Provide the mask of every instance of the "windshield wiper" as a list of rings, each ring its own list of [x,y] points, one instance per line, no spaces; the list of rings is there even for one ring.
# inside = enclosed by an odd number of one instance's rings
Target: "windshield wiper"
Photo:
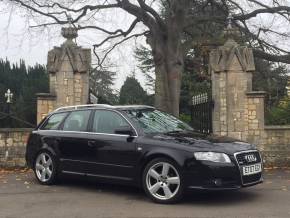
[[[181,133],[185,131],[183,130],[175,130],[166,132],[164,133],[168,134]]]

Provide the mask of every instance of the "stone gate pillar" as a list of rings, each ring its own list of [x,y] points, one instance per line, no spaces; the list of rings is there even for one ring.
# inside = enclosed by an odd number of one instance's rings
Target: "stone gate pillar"
[[[48,52],[47,68],[49,75],[50,89],[50,93],[42,93],[38,94],[37,113],[37,120],[38,122],[51,111],[58,107],[83,104],[87,104],[89,97],[89,74],[91,66],[91,50],[78,46],[73,40],[78,36],[76,28],[70,27],[62,28],[62,36],[67,40],[59,47],[55,47]]]
[[[237,34],[237,30],[233,28],[230,24],[225,31],[225,35],[227,39],[224,45],[217,48],[210,53],[210,66],[212,81],[212,94],[214,102],[213,121],[213,130],[214,134],[236,138],[242,140],[248,140],[249,132],[249,119],[255,120],[257,117],[249,113],[249,101],[251,103],[259,101],[259,105],[254,106],[260,108],[262,101],[254,100],[256,95],[259,95],[259,100],[264,93],[258,93],[252,92],[252,74],[255,69],[253,54],[252,49],[248,48],[249,47],[239,45],[234,39],[235,35]],[[263,117],[264,112],[258,115]],[[256,129],[261,127],[254,125]]]

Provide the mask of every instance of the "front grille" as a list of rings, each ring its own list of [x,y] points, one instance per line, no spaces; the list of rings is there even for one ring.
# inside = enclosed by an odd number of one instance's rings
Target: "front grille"
[[[242,177],[243,183],[243,184],[247,184],[256,182],[260,181],[261,177],[262,177],[262,173],[258,173],[256,174],[245,176]]]
[[[240,153],[236,155],[236,157],[237,161],[240,166],[252,164],[259,163],[261,162],[261,158],[259,152],[257,151],[252,151],[250,152]]]

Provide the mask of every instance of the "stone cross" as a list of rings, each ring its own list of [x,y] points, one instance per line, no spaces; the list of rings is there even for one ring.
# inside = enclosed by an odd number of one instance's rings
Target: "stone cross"
[[[7,98],[7,99],[6,103],[12,103],[13,94],[10,90],[9,88],[5,94],[5,98]]]

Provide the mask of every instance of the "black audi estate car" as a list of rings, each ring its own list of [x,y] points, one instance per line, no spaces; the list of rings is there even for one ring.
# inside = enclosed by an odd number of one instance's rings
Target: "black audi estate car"
[[[262,160],[259,152],[254,145],[228,138],[205,135],[196,132],[190,126],[171,115],[149,106],[140,106],[81,105],[60,108],[48,115],[31,134],[28,140],[26,155],[27,165],[34,170],[36,178],[41,184],[48,185],[53,184],[61,174],[67,174],[94,177],[103,182],[113,182],[143,187],[147,195],[154,201],[160,203],[172,203],[180,200],[185,192],[190,189],[217,190],[230,190],[254,185],[262,182]]]

